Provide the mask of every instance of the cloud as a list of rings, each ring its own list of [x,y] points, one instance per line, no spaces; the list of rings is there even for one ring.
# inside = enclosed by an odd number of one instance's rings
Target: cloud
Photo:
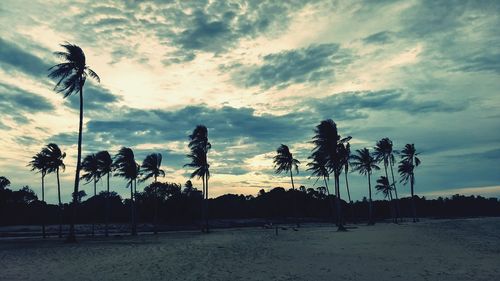
[[[305,104],[314,112],[322,116],[331,116],[336,120],[348,120],[368,118],[368,111],[385,111],[389,110],[398,111],[410,114],[420,114],[436,112],[457,112],[466,109],[465,104],[450,104],[437,100],[423,100],[419,99],[414,95],[410,95],[402,90],[392,89],[387,90],[344,92],[335,94],[322,98],[310,100]]]
[[[113,94],[107,89],[99,85],[95,85],[87,82],[84,91],[84,109],[86,112],[91,111],[101,111],[105,111],[112,107],[115,107],[117,102],[121,100],[121,98]],[[65,99],[65,103],[71,108],[75,110],[79,110],[79,99],[75,97],[70,97]]]
[[[363,42],[367,44],[384,44],[391,43],[392,41],[393,33],[389,31],[382,31],[370,35],[364,38],[363,37]]]
[[[30,122],[26,116],[30,114],[44,112],[49,112],[55,109],[51,102],[46,98],[13,86],[0,83],[0,112],[2,113],[2,117],[10,116],[17,124],[26,124]]]
[[[257,86],[266,89],[276,87],[281,88],[285,88],[291,84],[306,83],[317,83],[323,80],[333,80],[336,71],[341,69],[352,62],[353,58],[347,51],[340,48],[338,44],[324,44],[312,45],[308,47],[299,49],[283,51],[282,52],[265,55],[262,59],[262,65],[244,66],[234,72],[233,78],[237,83],[246,87]]]
[[[7,72],[12,72],[13,69],[37,77],[46,77],[48,69],[50,65],[46,63],[38,57],[28,52],[24,49],[14,43],[5,40],[0,37],[0,60],[2,63],[2,69]]]

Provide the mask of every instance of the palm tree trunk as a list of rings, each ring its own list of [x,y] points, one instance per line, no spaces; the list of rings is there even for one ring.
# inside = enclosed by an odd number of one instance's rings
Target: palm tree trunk
[[[201,224],[202,232],[205,232],[205,228],[204,224],[205,220],[205,199],[206,195],[205,180],[205,176],[202,176],[202,187],[203,191],[202,194],[201,211]]]
[[[107,173],[107,186],[106,203],[106,207],[105,224],[105,237],[109,237],[109,232],[108,228],[110,212],[110,207],[109,196],[110,198],[109,189],[109,173]]]
[[[389,192],[391,209],[391,213],[392,219],[394,223],[397,223],[398,219],[397,217],[397,213],[394,207],[394,203],[392,195],[392,191],[390,189]],[[388,176],[388,171],[387,166],[388,164],[385,160],[384,163],[384,167],[386,178],[389,179]]]
[[[297,227],[300,227],[300,224],[298,220],[298,215],[297,204],[296,195],[294,191],[295,191],[293,177],[293,173],[291,169],[290,168],[290,173],[292,188],[293,206],[293,210],[296,222]]]
[[[156,235],[158,232],[157,228],[158,212],[160,198],[159,200],[158,195],[158,188],[156,184],[157,182],[157,177],[155,174],[154,178],[155,190],[155,195],[156,199],[155,201],[154,216],[153,220],[154,228],[154,234]]]
[[[346,168],[345,171],[345,178],[347,194],[348,194],[349,206],[351,213],[351,219],[354,224],[354,222],[355,221],[353,201],[351,199],[349,186],[348,181],[348,172]]]
[[[42,171],[42,178],[41,182],[42,192],[42,237],[45,238],[46,238],[45,223],[45,215],[46,206],[44,198],[44,179],[45,175]]]
[[[95,219],[96,218],[92,219],[92,237],[96,236],[95,235]],[[95,199],[96,194],[96,179],[95,175],[93,179],[94,189],[94,201],[96,198]]]
[[[337,231],[344,231],[346,230],[344,226],[343,227],[342,216],[342,212],[341,214],[342,209],[340,195],[340,181],[339,179],[340,175],[336,173],[335,176],[335,186],[337,211],[338,223],[338,227]]]
[[[60,181],[59,172],[59,168],[57,168],[56,171],[57,182],[58,190],[58,195],[59,213],[59,224],[58,237],[61,238],[62,238],[62,205],[61,198]]]
[[[416,206],[414,192],[414,177],[412,173],[411,178],[411,183],[410,181],[411,189],[412,205],[413,221],[414,223],[418,221],[417,215],[416,212]]]
[[[398,216],[401,223],[402,221],[402,215],[400,211],[399,201],[396,184],[394,176],[393,168],[393,164],[391,159],[389,159],[390,163],[388,164],[390,164],[392,179],[392,183],[394,187],[395,196],[396,206],[396,212],[397,218]]]
[[[76,167],[74,188],[72,209],[70,221],[69,233],[67,238],[67,242],[76,242],[75,228],[74,226],[77,212],[78,196],[80,173],[81,162],[82,140],[83,115],[83,81],[80,77],[80,91],[79,98],[80,102],[79,123],[78,147],[77,152],[77,160]]]
[[[137,235],[136,229],[135,206],[134,199],[133,184],[133,180],[131,180],[129,181],[131,196],[131,235],[133,236]]]
[[[368,225],[374,225],[372,201],[371,183],[370,171],[367,176],[368,176],[369,192],[369,220]]]
[[[205,226],[207,234],[209,231],[209,217],[208,202],[208,198],[209,198],[208,194],[209,186],[208,181],[209,181],[208,177],[205,177],[206,183],[205,187],[206,191],[205,209]]]
[[[334,204],[333,200],[330,200],[329,195],[330,195],[327,182],[326,177],[324,177],[324,179],[325,187],[327,192],[328,198],[327,196],[329,203],[330,201],[330,207],[332,222],[335,220],[334,213]]]

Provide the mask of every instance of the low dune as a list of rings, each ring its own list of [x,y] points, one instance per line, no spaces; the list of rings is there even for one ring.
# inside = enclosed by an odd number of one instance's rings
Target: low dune
[[[54,238],[43,241],[39,239],[21,239],[0,241],[0,280],[7,280],[454,280],[500,280],[500,218],[483,218],[481,219],[439,220],[423,221],[417,224],[409,223],[398,225],[383,223],[372,226],[358,225],[350,228],[348,232],[336,232],[334,226],[323,224],[306,224],[296,231],[289,227],[284,230],[280,228],[277,237],[274,229],[256,228],[223,229],[215,230],[208,235],[192,231],[165,233],[158,235],[142,235],[137,237],[117,236],[107,238],[82,238],[78,244],[65,244]]]

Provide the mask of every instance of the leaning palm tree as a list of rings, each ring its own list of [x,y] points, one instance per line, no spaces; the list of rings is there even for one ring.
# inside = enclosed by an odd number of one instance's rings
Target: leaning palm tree
[[[276,152],[277,153],[274,158],[274,165],[275,173],[278,174],[283,173],[281,172],[289,173],[291,178],[292,190],[295,190],[294,186],[293,175],[293,170],[295,170],[297,175],[299,172],[298,164],[300,164],[299,160],[295,159],[290,151],[288,146],[281,144],[278,148]],[[293,206],[296,213],[296,203],[294,202]],[[298,228],[300,225],[297,221]],[[292,196],[296,196],[293,193]]]
[[[32,159],[27,166],[31,166],[31,171],[35,171],[40,173],[41,175],[41,179],[42,199],[42,204],[45,205],[45,202],[44,197],[45,191],[44,180],[47,173],[49,160],[48,159],[45,155],[40,152],[33,156]],[[42,234],[43,238],[46,238],[45,225],[45,219],[43,218],[42,219]],[[42,217],[45,215],[46,214],[42,214]]]
[[[62,206],[61,197],[60,180],[59,173],[60,169],[65,170],[64,158],[66,157],[66,153],[63,153],[57,144],[51,143],[42,149],[41,153],[45,155],[48,159],[48,163],[47,174],[56,172],[58,192],[59,220],[59,227],[58,234],[59,238],[62,238]]]
[[[351,164],[353,166],[353,170],[358,172],[363,175],[366,175],[368,179],[369,195],[369,220],[368,224],[373,226],[374,222],[372,203],[371,179],[372,170],[379,170],[380,168],[376,165],[377,161],[371,154],[367,148],[365,148],[360,150],[356,150],[356,154],[352,155],[352,159]]]
[[[0,176],[0,190],[4,190],[6,188],[11,184],[10,180],[3,176]]]
[[[340,150],[340,146],[344,143],[350,140],[350,136],[342,139],[338,133],[336,124],[332,119],[328,119],[321,122],[315,129],[315,135],[313,138],[312,143],[316,146],[313,150],[313,154],[322,154],[326,161],[326,166],[330,173],[334,173],[335,192],[337,211],[337,219],[338,231],[344,231],[346,230],[342,222],[342,213],[340,193],[340,176],[343,167],[342,156]]]
[[[97,195],[96,184],[100,179],[100,174],[98,160],[96,154],[89,154],[84,158],[82,162],[81,167],[84,172],[84,174],[82,174],[81,179],[86,181],[86,183],[88,183],[93,182],[94,190],[94,197]],[[92,236],[96,235],[95,234],[95,224],[96,223],[92,222]]]
[[[141,175],[142,177],[140,181],[143,182],[152,177],[154,178],[154,182],[155,190],[154,194],[157,195],[157,179],[159,176],[164,177],[166,173],[161,169],[162,155],[159,153],[153,153],[148,155],[147,155],[143,162],[141,166]],[[155,200],[154,223],[154,234],[157,234],[157,223],[159,203],[159,199]]]
[[[74,225],[74,222],[76,218],[76,207],[78,203],[77,198],[79,187],[82,144],[83,110],[83,88],[87,77],[91,77],[100,83],[100,77],[86,64],[86,60],[84,52],[79,46],[70,43],[60,44],[64,49],[64,51],[55,52],[55,55],[62,59],[64,61],[49,68],[49,77],[58,81],[53,89],[59,93],[63,93],[65,98],[74,94],[79,94],[79,117],[78,140],[77,159],[73,197],[73,210],[70,222],[70,226],[68,238],[68,242],[75,242],[76,240]]]
[[[199,180],[201,177],[203,184],[203,195],[202,218],[205,222],[205,227],[202,228],[202,231],[208,233],[209,229],[208,220],[208,182],[210,175],[208,159],[207,155],[211,145],[208,141],[208,129],[202,125],[198,125],[189,136],[190,141],[188,145],[190,149],[190,153],[186,156],[192,161],[189,163],[184,165],[184,167],[190,167],[195,169],[191,174],[191,178],[197,177]]]
[[[421,164],[421,160],[416,156],[420,154],[416,152],[414,144],[406,144],[404,148],[401,152],[401,157],[402,159],[398,168],[398,171],[401,177],[400,182],[406,184],[410,181],[411,190],[412,204],[413,222],[417,222],[418,220],[416,212],[414,189],[415,180],[414,175],[414,169]]]
[[[392,141],[388,137],[378,140],[374,149],[374,156],[379,163],[382,162],[384,163],[385,178],[389,179],[388,172],[388,168],[390,165],[392,176],[393,182],[390,184],[394,187],[389,191],[391,192],[390,196],[392,202],[392,190],[394,191],[396,200],[395,205],[395,215],[394,222],[397,223],[399,215],[398,199],[397,192],[394,180],[394,176],[392,168],[394,160],[394,156],[393,145]]]
[[[134,153],[133,153],[132,149],[126,147],[122,147],[116,156],[113,164],[114,176],[122,177],[129,181],[126,185],[130,187],[130,193],[131,215],[131,235],[137,235],[136,225],[134,191],[134,187],[133,185],[136,180],[138,176],[138,165],[135,161]]]
[[[97,166],[99,174],[99,178],[100,177],[106,176],[107,180],[106,203],[105,227],[105,237],[109,237],[109,232],[108,228],[110,212],[110,207],[109,196],[110,198],[109,182],[110,174],[112,170],[113,166],[113,162],[111,157],[108,151],[101,151],[96,154],[97,162]]]

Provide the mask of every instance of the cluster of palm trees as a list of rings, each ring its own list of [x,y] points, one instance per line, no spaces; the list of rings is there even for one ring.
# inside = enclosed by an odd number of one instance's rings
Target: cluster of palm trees
[[[338,132],[336,124],[333,120],[329,119],[321,122],[315,129],[315,134],[312,139],[313,149],[309,157],[310,161],[307,166],[312,175],[324,181],[326,192],[330,194],[328,186],[329,178],[333,173],[337,213],[337,226],[339,231],[345,231],[342,220],[341,198],[340,191],[340,175],[345,171],[345,180],[349,203],[353,207],[348,182],[349,166],[355,171],[366,176],[368,181],[368,196],[369,206],[368,223],[373,226],[374,222],[372,199],[371,177],[376,170],[380,170],[379,163],[383,163],[385,175],[377,179],[376,189],[383,194],[385,198],[389,198],[394,204],[394,219],[396,223],[400,212],[399,208],[397,191],[393,168],[395,164],[395,155],[400,154],[401,158],[398,168],[401,182],[405,184],[409,182],[411,188],[413,221],[418,222],[414,198],[414,185],[415,181],[414,170],[421,163],[415,148],[414,144],[407,144],[401,152],[394,151],[392,141],[388,138],[384,138],[378,141],[374,148],[374,152],[370,152],[369,148],[358,149],[355,154],[351,154],[349,141],[351,137],[342,137]],[[294,188],[293,175],[293,169],[298,173],[300,161],[294,158],[288,146],[281,144],[278,148],[274,158],[275,172],[279,174],[283,172],[290,173],[292,188]],[[392,181],[389,180],[388,169],[390,167]],[[395,201],[392,196],[394,191]],[[334,205],[332,201],[332,211]]]
[[[80,166],[84,173],[81,175],[80,179],[84,180],[88,183],[92,182],[94,189],[94,196],[98,195],[96,185],[98,181],[105,177],[107,182],[106,199],[105,232],[105,237],[109,236],[109,202],[110,188],[109,183],[110,175],[121,177],[127,180],[127,185],[130,189],[131,217],[131,232],[133,236],[137,234],[136,228],[135,199],[137,180],[145,181],[153,177],[156,184],[157,178],[165,175],[165,172],[161,169],[162,155],[159,153],[153,153],[146,156],[141,165],[136,163],[133,150],[126,147],[122,147],[113,159],[107,150],[87,155],[83,160]],[[50,143],[34,156],[29,164],[33,170],[41,173],[42,183],[42,202],[45,202],[44,189],[44,179],[47,174],[55,172],[57,176],[59,206],[62,207],[60,192],[59,169],[65,167],[63,160],[65,156],[56,144]],[[92,224],[92,235],[95,235],[95,224]],[[62,237],[62,228],[60,223],[59,232],[59,237]],[[45,235],[45,225],[42,225],[43,238]]]
[[[107,150],[86,156],[81,162],[82,146],[82,136],[84,96],[84,86],[87,78],[91,78],[100,83],[100,78],[86,63],[85,54],[79,46],[69,43],[65,43],[60,45],[64,50],[54,54],[63,61],[49,69],[49,77],[57,80],[54,90],[59,93],[63,93],[63,99],[78,93],[79,101],[79,117],[77,157],[72,204],[72,208],[69,232],[67,241],[72,242],[76,241],[74,225],[76,209],[79,199],[79,179],[94,183],[94,195],[96,195],[96,183],[106,175],[108,183],[107,195],[109,192],[109,177],[112,172],[117,176],[125,178],[131,193],[131,206],[132,234],[136,234],[134,196],[136,189],[137,179],[145,180],[153,176],[155,183],[158,176],[164,176],[164,172],[160,168],[162,159],[161,154],[155,153],[147,156],[142,165],[136,163],[132,149],[125,147],[121,148],[113,160]],[[395,182],[393,177],[392,183],[388,183],[387,166],[391,167],[391,174],[394,161],[391,142],[391,151],[388,155],[386,150],[376,150],[375,157],[366,149],[358,150],[356,155],[350,155],[349,137],[342,138],[338,133],[336,125],[332,120],[324,120],[315,128],[315,135],[312,142],[315,146],[310,157],[311,161],[307,165],[314,176],[323,179],[328,192],[328,179],[333,172],[334,179],[335,193],[338,218],[337,223],[339,230],[345,230],[341,220],[340,189],[340,174],[345,171],[348,196],[351,204],[350,194],[348,186],[347,176],[349,165],[353,166],[354,170],[367,175],[369,184],[370,206],[370,222],[373,222],[371,203],[371,188],[370,177],[373,170],[379,169],[376,163],[383,160],[386,171],[386,177],[379,179],[377,188],[392,196],[393,189],[397,197]],[[208,232],[208,207],[207,203],[208,195],[208,181],[210,177],[209,165],[207,156],[211,146],[208,140],[208,129],[204,126],[198,125],[189,137],[189,146],[190,152],[187,156],[192,161],[184,166],[195,168],[190,177],[201,178],[203,183],[203,201],[202,216],[205,221],[204,231]],[[50,144],[32,158],[29,166],[42,174],[42,201],[44,201],[44,180],[46,175],[55,172],[57,177],[59,205],[62,206],[60,196],[59,169],[64,169],[63,160],[65,156],[55,144]],[[413,171],[420,163],[413,145],[407,145],[402,152],[403,159],[397,169],[402,176],[402,181],[411,183],[411,192],[413,197],[414,176]],[[291,182],[294,189],[292,167],[298,172],[299,161],[294,159],[287,146],[283,145],[278,150],[278,155],[274,160],[276,167],[276,172],[290,172]],[[79,176],[82,168],[86,174]],[[380,145],[389,145],[386,140]],[[108,229],[106,224],[106,235],[108,235]],[[414,221],[416,219],[414,206]],[[60,226],[59,235],[62,235]],[[45,232],[43,224],[44,237]]]

